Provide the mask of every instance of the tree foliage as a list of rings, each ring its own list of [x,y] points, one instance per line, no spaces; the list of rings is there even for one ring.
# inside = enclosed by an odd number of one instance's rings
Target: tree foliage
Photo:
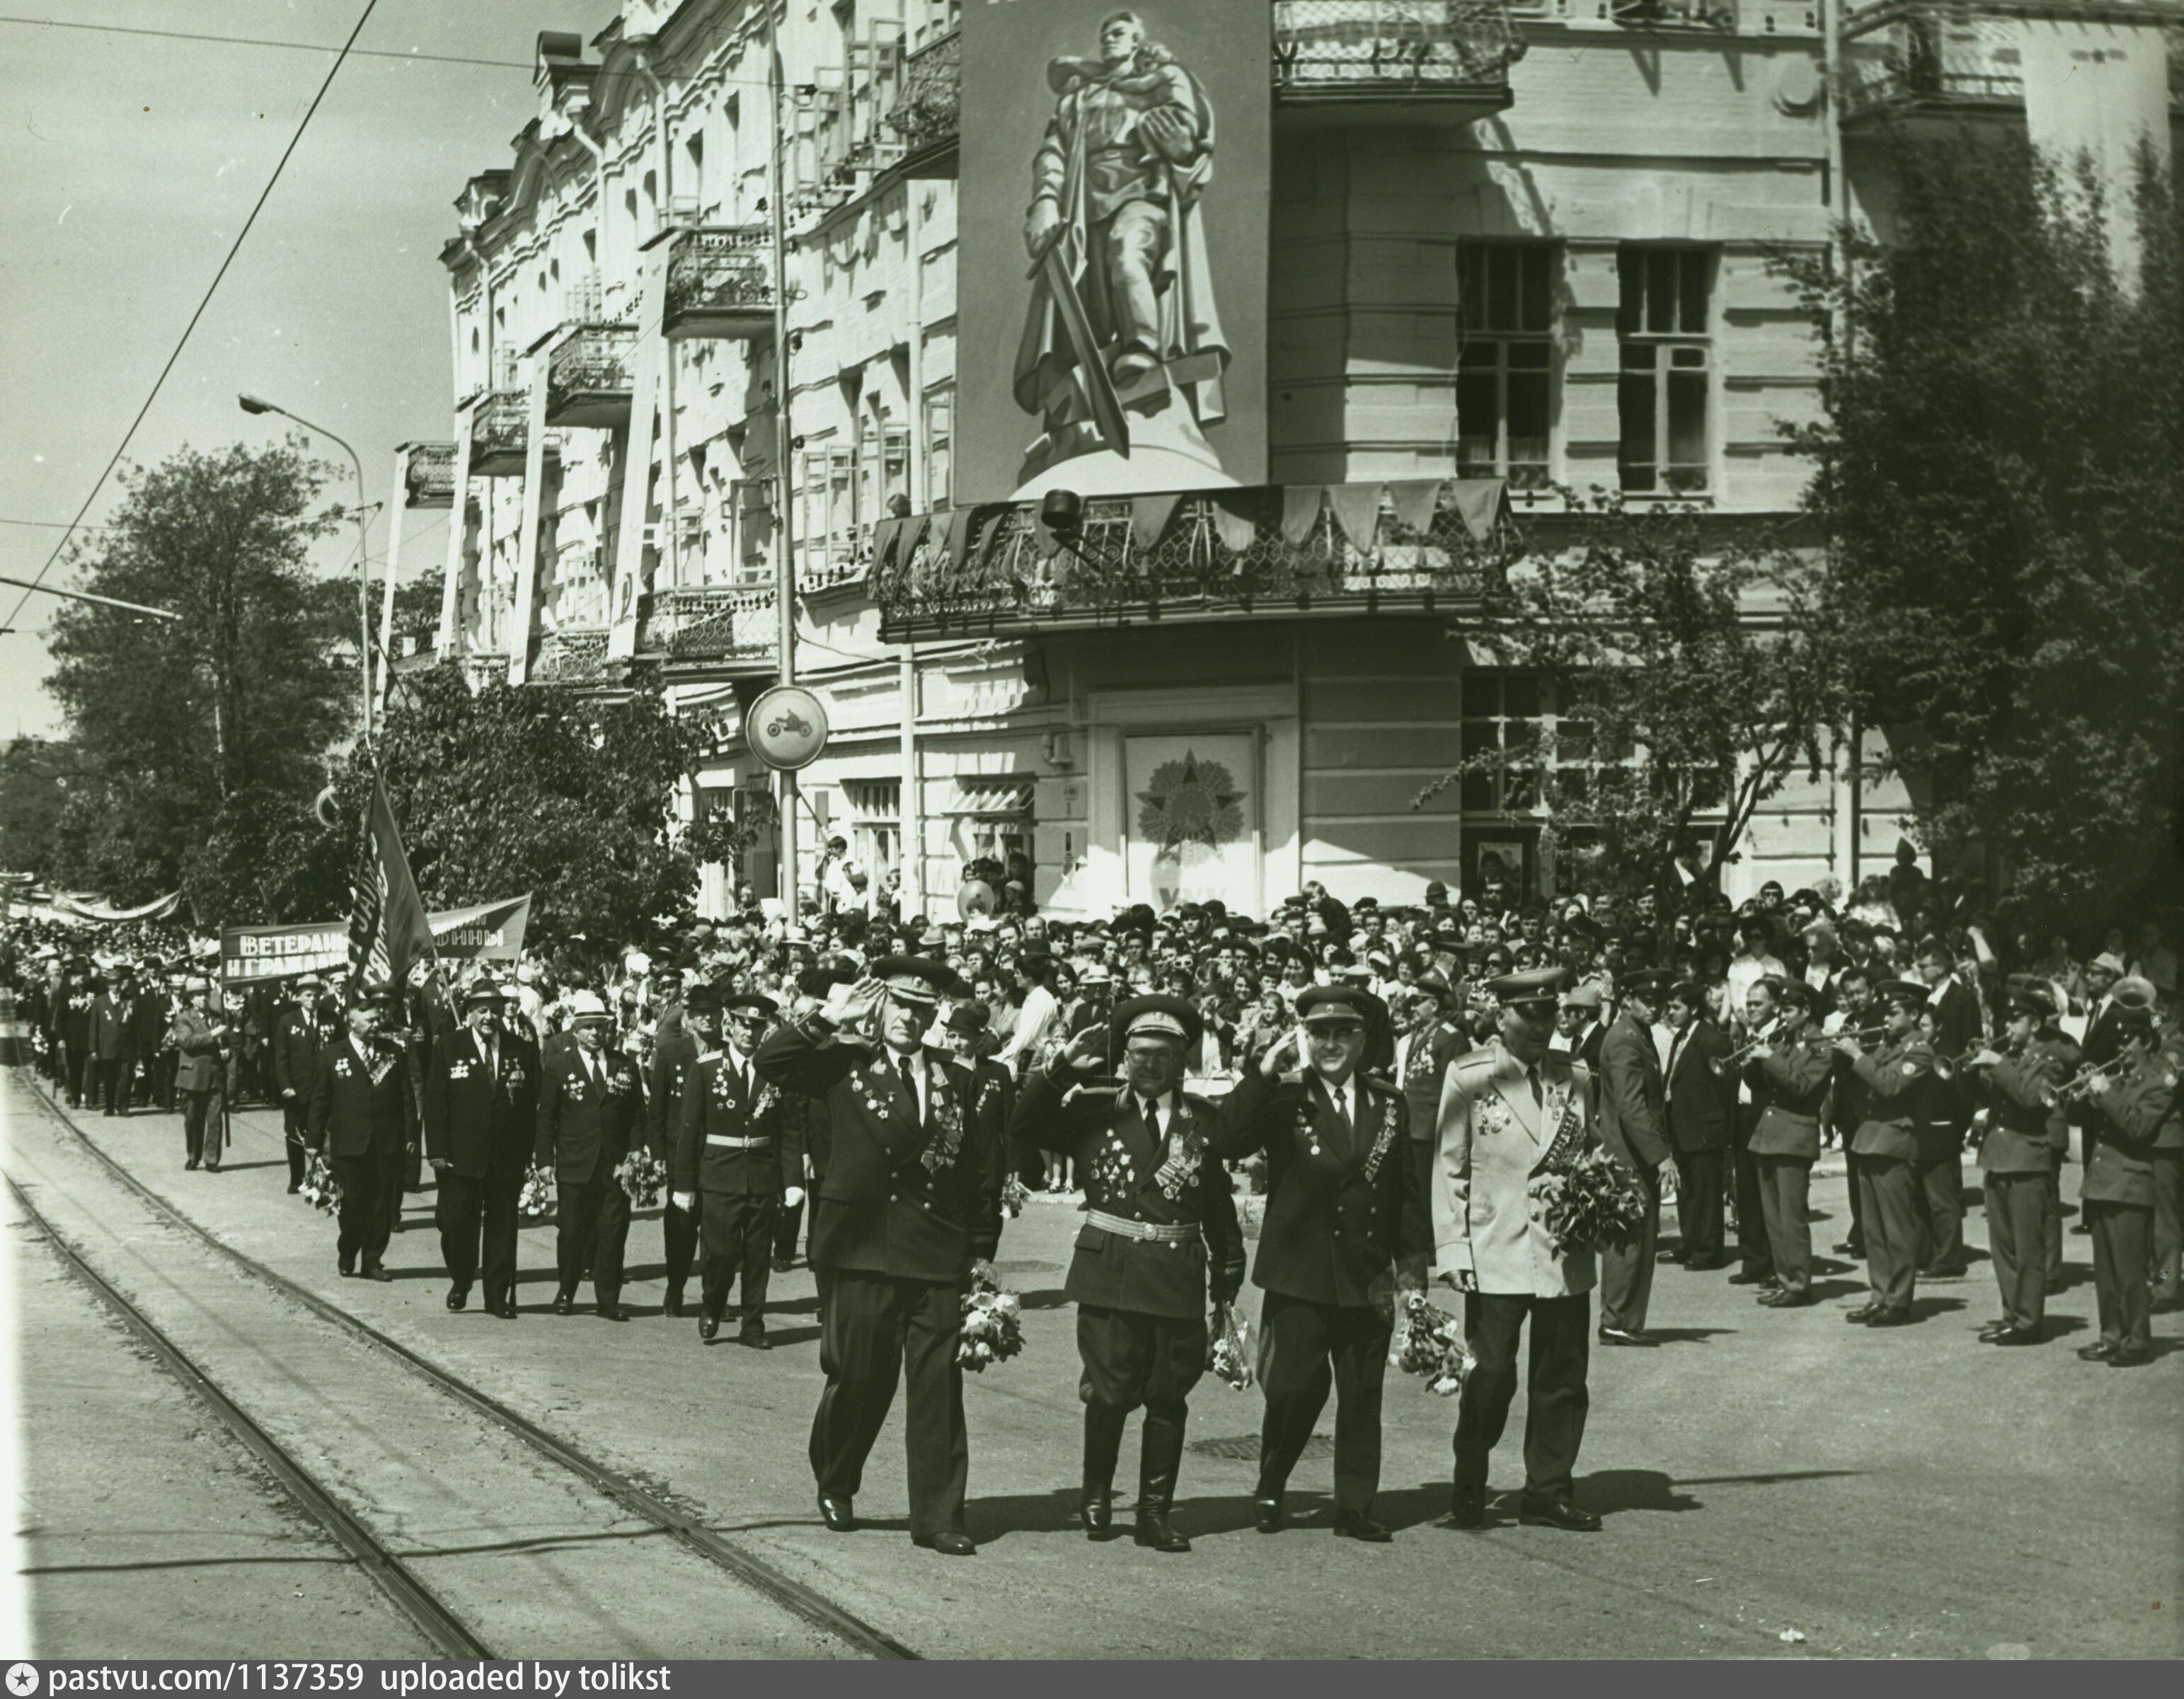
[[[237,446],[211,454],[185,448],[155,469],[125,473],[126,499],[96,542],[80,549],[72,560],[82,584],[94,593],[178,612],[178,621],[152,619],[95,604],[68,603],[53,618],[54,693],[66,713],[80,772],[55,833],[56,876],[130,903],[182,887],[201,924],[282,914],[288,888],[238,864],[263,855],[263,840],[302,811],[323,779],[324,753],[343,729],[354,670],[343,587],[307,572],[307,549],[337,521],[337,511],[312,512],[322,474],[292,446]]]
[[[490,684],[474,695],[454,666],[406,674],[376,747],[414,874],[428,907],[443,908],[533,893],[530,936],[549,948],[580,933],[595,943],[643,943],[690,916],[701,862],[730,857],[742,846],[736,826],[719,813],[686,833],[677,824],[674,788],[696,767],[703,736],[693,724],[671,717],[657,691],[646,689],[619,700],[586,697],[562,688]],[[371,782],[369,764],[354,759],[339,788],[345,828],[332,836],[354,847]]]
[[[1460,767],[1420,794],[1419,804],[1470,773],[1500,775],[1591,888],[1626,894],[1674,888],[1672,861],[1682,844],[1706,844],[1711,867],[1731,859],[1755,812],[1802,772],[1818,778],[1844,712],[1840,658],[1816,554],[1674,505],[1629,510],[1613,497],[1582,501],[1568,494],[1570,517],[1537,523],[1540,534],[1486,594],[1481,613],[1463,631],[1500,664],[1536,674],[1557,710],[1535,733],[1468,754]]]
[[[1850,324],[1851,337],[1825,348],[1824,420],[1791,436],[1818,468],[1808,503],[1832,539],[1834,584],[1862,716],[1885,731],[1919,805],[1919,832],[1942,860],[1986,850],[2027,913],[2063,924],[2098,922],[2176,874],[2184,710],[2184,226],[2162,178],[2145,173],[2137,205],[2144,259],[2139,277],[2119,276],[2103,227],[2101,198],[2084,176],[2058,170],[2024,142],[1986,134],[1947,143],[1902,142],[1895,214],[1878,237],[1852,232],[1847,277],[1808,265],[1798,275],[1814,311]]]
[[[73,751],[67,744],[19,736],[0,751],[0,869],[50,877],[56,866],[58,826],[76,765]]]

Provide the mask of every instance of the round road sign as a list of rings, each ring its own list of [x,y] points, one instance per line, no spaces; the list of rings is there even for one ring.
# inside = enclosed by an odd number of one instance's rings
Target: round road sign
[[[746,735],[754,751],[772,769],[793,771],[805,767],[823,751],[828,737],[828,723],[823,705],[813,693],[799,686],[783,685],[767,689],[754,702],[745,719]]]

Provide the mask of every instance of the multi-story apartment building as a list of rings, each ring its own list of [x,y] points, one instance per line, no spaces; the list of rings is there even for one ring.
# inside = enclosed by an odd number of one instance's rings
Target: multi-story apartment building
[[[1793,511],[1805,476],[1779,430],[1815,409],[1814,342],[1774,257],[1824,246],[1857,195],[1885,196],[1886,114],[1986,113],[2098,145],[2169,125],[2165,4],[1897,1],[1839,14],[1824,0],[1271,0],[1264,494],[1247,503],[1203,490],[1084,499],[1058,540],[1033,501],[982,505],[973,529],[956,497],[957,349],[1018,328],[958,320],[959,159],[984,114],[961,98],[961,20],[955,1],[726,0],[628,0],[596,39],[539,38],[537,117],[515,137],[514,162],[471,179],[449,244],[456,401],[453,467],[442,643],[476,674],[614,690],[649,666],[718,739],[693,806],[745,806],[769,782],[743,737],[742,710],[776,675],[774,588],[788,490],[800,678],[827,704],[833,738],[801,780],[805,860],[827,832],[931,903],[973,858],[1020,859],[1041,905],[1076,912],[1196,892],[1259,911],[1314,877],[1343,897],[1415,898],[1429,879],[1470,883],[1490,853],[1551,889],[1531,799],[1518,787],[1473,779],[1414,809],[1419,790],[1482,744],[1520,737],[1559,705],[1463,639],[1479,535],[1507,504],[1551,547],[1564,488],[1696,504],[1724,520]],[[1754,823],[1731,887],[1876,870],[1895,848],[1908,798],[1861,782],[1847,754],[1830,782],[1786,792]],[[1182,808],[1209,822],[1180,862],[1152,816]],[[763,848],[740,872],[771,890],[777,872]]]

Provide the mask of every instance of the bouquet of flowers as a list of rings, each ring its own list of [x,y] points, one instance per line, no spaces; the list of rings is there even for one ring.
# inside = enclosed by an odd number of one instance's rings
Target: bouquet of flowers
[[[1247,1390],[1256,1379],[1248,1348],[1249,1324],[1232,1304],[1223,1302],[1217,1306],[1209,1346],[1206,1366],[1209,1371],[1235,1391]]]
[[[298,1195],[316,1210],[330,1214],[337,1212],[341,1206],[342,1189],[322,1154],[314,1154],[309,1159],[305,1174],[298,1188]]]
[[[1005,1183],[1001,1194],[1001,1206],[1008,1218],[1013,1219],[1021,1215],[1029,1200],[1029,1192],[1021,1179],[1012,1173]]]
[[[1425,1390],[1444,1397],[1459,1393],[1476,1360],[1456,1317],[1429,1302],[1422,1292],[1412,1291],[1401,1295],[1390,1365],[1425,1381]]]
[[[1569,1163],[1548,1167],[1530,1182],[1529,1195],[1541,1205],[1545,1227],[1563,1256],[1592,1251],[1604,1246],[1625,1247],[1637,1242],[1642,1234],[1646,1209],[1646,1200],[1634,1179],[1605,1150],[1595,1149],[1582,1153]]]
[[[961,1300],[962,1321],[958,1354],[959,1365],[971,1372],[981,1372],[990,1364],[1006,1361],[1023,1350],[1018,1297],[1000,1289],[989,1277],[979,1273],[973,1276],[972,1286]]]
[[[555,1198],[553,1178],[535,1162],[528,1167],[518,1198],[519,1217],[537,1221],[547,1218],[554,1213]]]
[[[667,1177],[666,1166],[649,1151],[640,1147],[626,1156],[615,1170],[615,1177],[627,1196],[634,1211],[656,1206]]]

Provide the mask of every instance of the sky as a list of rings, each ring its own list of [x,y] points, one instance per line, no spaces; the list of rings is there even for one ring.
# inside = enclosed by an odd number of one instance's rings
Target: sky
[[[365,4],[365,0],[0,0],[0,576],[34,577],[123,436]],[[367,501],[387,501],[397,443],[450,437],[452,398],[447,278],[437,256],[456,228],[452,202],[473,172],[511,163],[510,140],[538,110],[529,74],[539,31],[577,30],[588,40],[616,14],[616,0],[380,0],[131,445],[126,460],[153,465],[180,447],[272,441],[291,426],[277,417],[243,415],[236,393],[260,394],[346,437],[364,461]],[[65,729],[43,682],[50,667],[42,633],[58,599],[36,594],[8,622],[20,591],[1,585],[0,737],[55,735]],[[402,579],[437,570],[445,555],[446,510],[404,515]],[[147,30],[314,44],[322,52],[121,33]],[[336,573],[354,552],[353,527],[320,546],[318,570]],[[341,471],[325,499],[353,499],[348,459],[330,442],[312,446]],[[370,527],[375,606],[387,533],[383,513]],[[109,478],[86,519],[94,525],[119,502],[119,482]],[[500,61],[466,65],[362,55],[415,53]],[[24,18],[105,29],[46,27]],[[47,582],[72,582],[60,564]]]

